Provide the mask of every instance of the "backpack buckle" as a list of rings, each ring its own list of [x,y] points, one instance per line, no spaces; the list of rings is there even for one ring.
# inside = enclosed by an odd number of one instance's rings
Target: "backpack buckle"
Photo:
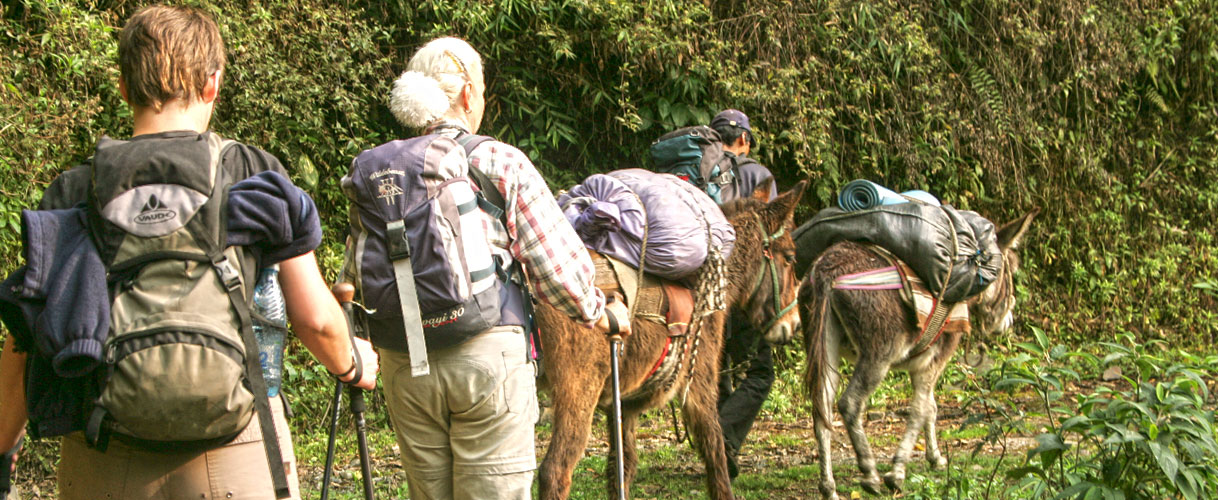
[[[729,185],[734,181],[736,177],[734,169],[728,169],[723,171],[717,175],[710,178],[708,182],[724,186]]]
[[[228,291],[232,291],[236,290],[241,286],[240,275],[236,269],[231,263],[227,257],[222,254],[212,260],[213,266],[216,269],[223,284]]]
[[[386,226],[386,240],[389,246],[388,251],[389,257],[391,261],[395,261],[411,257],[411,250],[405,229],[403,220],[397,220],[388,223]]]

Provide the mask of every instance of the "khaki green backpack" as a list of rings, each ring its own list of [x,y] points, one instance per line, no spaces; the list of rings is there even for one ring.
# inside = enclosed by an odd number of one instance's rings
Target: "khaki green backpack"
[[[277,495],[287,497],[287,484],[250,322],[251,273],[240,248],[226,247],[227,190],[234,180],[221,167],[222,150],[231,143],[209,132],[196,136],[150,140],[122,141],[103,138],[97,147],[88,198],[89,227],[106,269],[111,298],[111,328],[104,352],[107,374],[86,429],[86,440],[103,451],[110,437],[151,450],[207,449],[227,443],[245,429],[254,414],[258,413]]]

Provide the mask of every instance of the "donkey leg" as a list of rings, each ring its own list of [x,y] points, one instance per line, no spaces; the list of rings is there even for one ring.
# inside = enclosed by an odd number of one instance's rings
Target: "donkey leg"
[[[918,436],[922,431],[926,430],[927,458],[934,467],[942,458],[939,454],[934,428],[937,411],[933,391],[942,367],[931,366],[918,370],[909,370],[913,394],[910,411],[903,438],[893,458],[893,470],[884,476],[885,485],[894,490],[900,490],[906,477],[906,467]]]
[[[818,445],[821,474],[820,492],[826,500],[838,500],[832,465],[832,401],[837,392],[840,378],[839,369],[840,361],[835,353],[826,359],[825,375],[827,379],[824,384],[825,390],[824,394],[813,397],[814,403],[817,407],[813,413],[814,429]],[[828,415],[828,422],[818,415]]]
[[[937,404],[934,394],[935,387],[944,367],[940,365],[925,384],[914,384],[915,396],[919,390],[925,394],[927,412],[924,418],[924,425],[926,445],[926,458],[932,469],[938,470],[944,468],[947,464],[947,460],[941,453],[938,445],[936,424],[937,420]]]
[[[717,363],[702,362],[698,364],[682,411],[691,436],[702,457],[706,470],[706,479],[709,496],[716,500],[732,500],[734,497],[731,489],[723,438],[717,411],[717,386],[718,378]]]
[[[928,412],[924,418],[924,423],[926,439],[926,457],[932,469],[938,470],[947,466],[948,460],[941,454],[937,437],[937,403],[933,394],[938,381],[951,359],[951,353],[957,348],[960,338],[969,330],[965,329],[960,331],[954,331],[940,347],[941,353],[935,357],[935,361],[924,380],[914,385],[914,391],[921,391],[926,399]]]
[[[556,500],[568,498],[571,485],[572,475],[578,461],[584,454],[589,437],[598,396],[604,386],[593,383],[578,383],[582,381],[603,381],[608,375],[607,364],[603,365],[592,362],[580,363],[577,358],[564,358],[564,363],[555,363],[549,366],[551,376],[556,382],[552,390],[553,402],[553,428],[551,440],[540,469],[539,480],[539,498],[543,500]]]
[[[630,498],[631,485],[636,474],[638,462],[637,455],[636,440],[638,423],[641,412],[635,409],[623,408],[622,423],[622,439],[624,462],[624,488],[626,492],[625,498]],[[614,432],[611,414],[607,420],[607,427],[610,433],[609,437],[610,445],[610,454],[606,461],[606,470],[608,498],[618,498],[617,469],[617,450],[612,434]]]
[[[873,494],[878,494],[881,480],[877,472],[875,459],[863,426],[863,416],[867,401],[877,388],[889,370],[890,364],[886,361],[860,356],[846,389],[838,402],[838,408],[843,418],[857,458],[859,469],[863,476],[861,483],[864,489]]]
[[[937,416],[937,405],[932,397],[929,416],[925,419],[926,453],[926,459],[933,470],[940,470],[947,466],[948,462],[947,458],[942,455],[938,445],[936,424]]]

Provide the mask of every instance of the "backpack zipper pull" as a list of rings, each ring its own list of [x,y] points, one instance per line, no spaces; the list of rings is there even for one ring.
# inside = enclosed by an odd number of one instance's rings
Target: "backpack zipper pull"
[[[117,359],[117,346],[113,339],[111,339],[106,342],[105,351],[105,361],[108,365],[112,365],[116,363]]]

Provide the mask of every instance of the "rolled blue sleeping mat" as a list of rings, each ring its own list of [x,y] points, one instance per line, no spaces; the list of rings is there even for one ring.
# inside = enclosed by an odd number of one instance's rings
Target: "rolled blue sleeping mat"
[[[867,180],[859,179],[850,182],[840,192],[838,198],[838,206],[845,211],[854,211],[870,209],[883,205],[890,205],[909,202],[911,198],[939,207],[939,201],[932,195],[924,191],[916,190],[899,194],[876,183]]]
[[[850,182],[842,189],[838,197],[839,207],[847,211],[855,211],[869,209],[885,204],[886,200],[903,202],[907,201],[898,194],[876,183],[867,180],[859,179]]]

